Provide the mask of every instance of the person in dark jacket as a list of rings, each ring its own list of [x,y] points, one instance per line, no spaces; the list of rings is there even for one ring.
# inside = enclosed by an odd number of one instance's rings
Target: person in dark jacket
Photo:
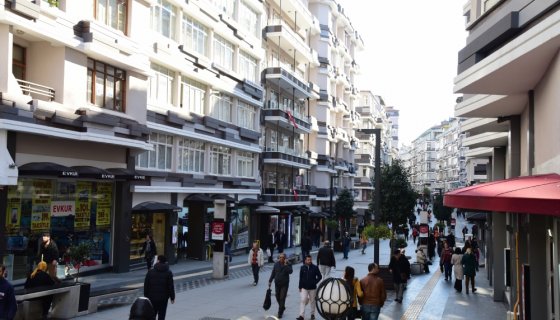
[[[390,271],[392,274],[393,282],[395,287],[396,295],[395,301],[402,303],[403,297],[403,293],[405,285],[408,279],[408,275],[410,272],[410,266],[408,263],[408,271],[407,268],[407,263],[403,259],[407,258],[402,256],[400,249],[396,249],[391,259],[389,266]]]
[[[17,303],[15,298],[15,294],[13,286],[5,279],[6,269],[4,265],[0,265],[0,319],[13,320],[15,316],[17,309]]]
[[[175,291],[174,287],[173,274],[170,270],[165,256],[159,255],[157,258],[158,260],[153,269],[149,270],[145,277],[144,288],[144,294],[151,302],[156,315],[158,315],[158,320],[164,320],[169,299],[173,305],[175,298]]]
[[[34,288],[38,287],[51,286],[55,284],[55,281],[47,273],[47,263],[41,260],[32,274],[28,277],[24,285],[25,290],[26,289]],[[51,306],[53,299],[53,295],[43,297],[39,298],[41,302],[42,306],[42,315],[43,319],[47,319],[48,313]]]
[[[336,262],[334,252],[330,246],[330,241],[325,241],[323,247],[319,249],[317,256],[317,265],[318,265],[322,275],[322,278],[325,279],[329,277],[332,268],[336,268]]]
[[[279,309],[277,317],[282,318],[283,313],[285,309],[285,302],[288,290],[289,285],[290,275],[293,271],[292,267],[286,259],[286,255],[284,253],[280,253],[278,261],[274,265],[272,272],[269,279],[269,287],[270,289],[273,279],[275,284],[275,291],[276,299],[279,305]]]
[[[276,247],[279,253],[283,253],[286,242],[286,235],[280,230],[278,230],[275,235]]]
[[[312,247],[312,241],[310,236],[309,233],[306,233],[306,234],[302,240],[301,244],[302,256],[302,261],[305,261],[307,255],[310,255]]]
[[[55,242],[51,238],[50,232],[45,232],[42,236],[42,243],[40,249],[40,261],[45,261],[47,264],[47,272],[55,282],[61,281],[57,277],[56,273],[59,256],[59,251],[57,246]]]
[[[153,260],[154,258],[157,254],[157,250],[155,242],[150,234],[146,235],[146,240],[143,244],[140,254],[144,254],[146,263],[147,263],[147,268],[149,271],[152,267],[154,261]]]
[[[152,305],[149,299],[145,297],[137,297],[131,307],[129,316],[129,320],[155,320],[155,313]]]
[[[303,320],[305,317],[305,306],[310,303],[311,320],[315,318],[315,300],[317,285],[322,278],[321,274],[317,266],[312,264],[312,259],[311,255],[307,255],[304,260],[304,264],[300,268],[299,288],[300,296],[300,314],[297,320]]]
[[[469,294],[469,282],[470,282],[473,294],[477,290],[475,287],[475,281],[476,271],[477,265],[476,258],[472,252],[472,248],[467,248],[466,251],[461,260],[461,263],[463,267],[463,271],[465,276],[465,284],[466,294]]]
[[[351,237],[350,237],[348,232],[345,232],[342,239],[343,251],[343,259],[348,259],[348,254],[350,249]]]

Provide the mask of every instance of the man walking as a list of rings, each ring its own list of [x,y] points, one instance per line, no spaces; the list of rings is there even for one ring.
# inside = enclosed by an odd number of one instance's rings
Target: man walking
[[[330,275],[331,269],[336,267],[336,263],[334,255],[334,252],[330,246],[330,241],[325,241],[323,247],[319,249],[317,256],[317,266],[318,264],[323,279],[327,279]]]
[[[270,254],[268,256],[268,262],[270,263],[274,263],[273,257],[274,253],[275,245],[275,231],[273,228],[268,236],[267,243],[268,249],[270,252]]]
[[[278,261],[274,265],[269,281],[269,287],[270,289],[273,279],[275,284],[275,295],[279,306],[277,318],[282,318],[285,308],[285,302],[289,285],[290,275],[293,271],[292,267],[286,259],[286,255],[280,252]]]
[[[310,236],[309,233],[306,233],[302,240],[301,244],[302,256],[302,261],[305,261],[306,256],[311,254],[312,245],[312,241]]]
[[[158,320],[164,320],[169,299],[173,305],[175,298],[175,293],[173,275],[168,266],[166,257],[160,254],[157,258],[157,262],[152,270],[151,268],[146,275],[144,285],[144,295],[149,299],[153,306],[155,313],[158,317]]]
[[[368,266],[368,274],[359,282],[363,292],[363,302],[361,305],[362,315],[362,319],[369,320],[377,320],[379,316],[381,308],[382,308],[386,299],[386,292],[383,281],[378,275],[379,273],[379,266],[375,263],[370,263]]]
[[[348,255],[350,247],[351,239],[348,232],[345,232],[342,240],[343,246],[343,259],[348,259]]]
[[[258,241],[254,241],[253,246],[249,253],[248,258],[248,262],[252,269],[254,279],[253,286],[257,286],[259,279],[259,275],[260,267],[262,267],[264,263],[263,251],[259,247]]]
[[[17,303],[15,297],[14,288],[5,278],[6,270],[4,265],[0,265],[0,319],[12,320],[15,316],[17,309]]]
[[[395,287],[396,295],[395,301],[402,304],[404,288],[408,278],[408,273],[407,268],[405,262],[401,258],[401,253],[400,249],[396,249],[391,259],[389,266],[390,271],[392,274],[393,282]]]
[[[305,257],[304,264],[301,266],[300,271],[299,287],[300,295],[300,314],[297,320],[304,320],[305,316],[305,307],[308,303],[310,304],[311,320],[315,319],[315,298],[317,286],[318,283],[322,278],[321,274],[317,266],[312,264],[312,258],[309,254]]]
[[[42,236],[42,242],[40,250],[40,261],[45,261],[47,264],[47,271],[51,278],[56,282],[60,282],[57,276],[57,266],[58,262],[59,254],[58,248],[55,242],[51,238],[50,232],[44,232]]]

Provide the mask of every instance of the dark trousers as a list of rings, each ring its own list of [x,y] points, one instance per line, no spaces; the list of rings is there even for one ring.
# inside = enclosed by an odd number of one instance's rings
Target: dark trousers
[[[152,303],[155,314],[156,315],[158,320],[164,320],[166,315],[166,311],[168,303],[168,299],[160,301],[151,301]]]
[[[53,300],[53,296],[48,296],[41,298],[42,312],[43,319],[47,319],[48,313],[51,306],[51,304]]]
[[[279,307],[279,309],[278,314],[282,315],[285,309],[285,303],[287,295],[288,288],[287,284],[283,286],[279,286],[275,284],[275,291],[276,299],[278,303]]]
[[[153,264],[153,258],[155,257],[151,256],[147,256],[145,257],[146,261],[147,269],[150,270],[152,268]]]
[[[476,277],[472,276],[465,275],[465,287],[467,294],[469,291],[469,282],[470,282],[472,290],[474,293],[475,287],[475,278]]]
[[[451,279],[452,269],[452,265],[449,263],[444,263],[443,265],[445,273],[445,279]]]
[[[258,283],[259,279],[259,272],[260,268],[258,264],[252,264],[252,270],[255,284],[256,283]]]
[[[455,282],[454,288],[459,292],[462,292],[462,280],[460,279],[456,279]]]

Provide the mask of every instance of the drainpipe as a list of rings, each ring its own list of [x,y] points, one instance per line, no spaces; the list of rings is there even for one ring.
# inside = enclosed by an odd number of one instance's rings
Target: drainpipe
[[[530,90],[528,94],[528,103],[529,101],[528,115],[529,119],[528,120],[528,175],[532,175],[535,162],[535,154],[534,156],[535,146],[534,131],[535,127],[534,102],[534,91]]]

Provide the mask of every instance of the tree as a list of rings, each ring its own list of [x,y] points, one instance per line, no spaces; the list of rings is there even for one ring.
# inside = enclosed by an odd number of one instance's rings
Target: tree
[[[80,270],[81,266],[90,266],[96,263],[90,259],[91,246],[89,242],[82,242],[77,245],[70,246],[68,249],[67,253],[66,253],[72,266],[76,269],[77,272],[75,278],[75,282],[77,283],[79,278]]]
[[[395,160],[389,165],[382,168],[381,173],[381,191],[380,212],[376,213],[376,218],[379,218],[379,221],[384,223],[391,222],[394,232],[399,225],[405,224],[416,203],[416,193],[413,189],[408,179],[408,173],[402,164],[402,160]],[[371,210],[375,207],[373,201],[369,205]]]
[[[335,204],[334,211],[335,209],[335,214],[339,220],[344,220],[344,227],[348,230],[349,219],[353,216],[354,212],[353,209],[354,203],[354,199],[352,193],[345,187],[338,196]]]
[[[438,220],[443,221],[450,221],[451,215],[453,208],[447,207],[443,205],[443,195],[439,194],[435,196],[435,198],[433,208],[434,215]]]
[[[431,198],[430,199],[431,195],[431,192],[429,188],[425,187],[424,186],[423,193],[423,200],[425,203],[429,203]]]

